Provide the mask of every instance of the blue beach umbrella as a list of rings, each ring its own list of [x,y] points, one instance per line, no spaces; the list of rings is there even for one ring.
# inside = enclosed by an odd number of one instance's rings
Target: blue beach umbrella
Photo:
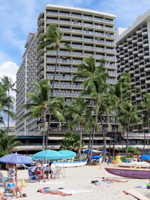
[[[55,160],[60,160],[64,159],[64,156],[60,153],[56,151],[52,150],[44,150],[46,151],[41,151],[37,153],[32,156],[33,159],[40,159]]]
[[[107,152],[106,150],[106,154],[109,154],[108,150]],[[103,153],[103,149],[101,152]]]
[[[57,152],[61,153],[64,157],[64,159],[71,158],[77,155],[76,154],[76,153],[72,151],[66,150],[61,150]]]
[[[103,157],[98,155],[93,155],[95,156],[91,157],[91,159],[98,159]]]
[[[87,153],[88,151],[88,150],[86,150],[82,153]],[[89,150],[89,151],[90,154],[91,150]],[[94,153],[93,149],[92,152],[93,153]]]
[[[34,162],[29,158],[28,157],[21,154],[18,154],[14,153],[16,154],[11,154],[4,156],[0,158],[0,162],[14,164],[30,164]]]
[[[143,155],[139,158],[142,160],[145,160],[150,159],[150,155]]]

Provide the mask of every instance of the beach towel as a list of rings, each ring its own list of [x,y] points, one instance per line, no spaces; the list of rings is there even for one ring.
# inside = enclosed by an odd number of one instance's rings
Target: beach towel
[[[63,184],[63,182],[39,182],[39,184]]]
[[[147,188],[147,186],[146,185],[143,185],[139,186],[135,186],[135,188]]]

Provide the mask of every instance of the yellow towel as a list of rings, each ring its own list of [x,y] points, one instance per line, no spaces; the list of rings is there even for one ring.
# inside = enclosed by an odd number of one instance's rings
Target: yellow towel
[[[26,183],[24,179],[22,179],[21,184],[22,187],[26,187]]]

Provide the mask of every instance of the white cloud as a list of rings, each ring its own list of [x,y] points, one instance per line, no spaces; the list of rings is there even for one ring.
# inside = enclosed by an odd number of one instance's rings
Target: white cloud
[[[1,77],[6,76],[11,77],[14,83],[16,80],[16,73],[19,67],[19,66],[16,65],[18,64],[9,61],[7,62],[5,62],[0,65],[0,75]]]

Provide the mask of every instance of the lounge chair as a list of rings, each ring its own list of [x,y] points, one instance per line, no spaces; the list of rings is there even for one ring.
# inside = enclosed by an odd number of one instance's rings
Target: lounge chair
[[[35,182],[37,180],[39,180],[39,176],[34,175],[34,174],[30,168],[28,168],[28,172],[29,178],[32,183],[32,181]]]
[[[126,195],[130,195],[137,199],[138,200],[150,200],[149,198],[138,192],[132,189],[128,189],[130,190],[123,190],[123,191]]]
[[[8,190],[9,189],[5,187],[5,183],[9,180],[7,179],[9,178],[5,177],[3,179],[3,184],[4,190],[3,194],[7,196],[7,195],[11,195],[13,198],[13,192]],[[17,190],[16,194],[18,192]]]
[[[56,170],[53,170],[52,177],[54,176],[55,180],[57,177],[60,178],[60,174],[62,174],[63,176],[62,167],[56,167]]]
[[[3,183],[4,177],[2,173],[0,171],[0,182]]]

